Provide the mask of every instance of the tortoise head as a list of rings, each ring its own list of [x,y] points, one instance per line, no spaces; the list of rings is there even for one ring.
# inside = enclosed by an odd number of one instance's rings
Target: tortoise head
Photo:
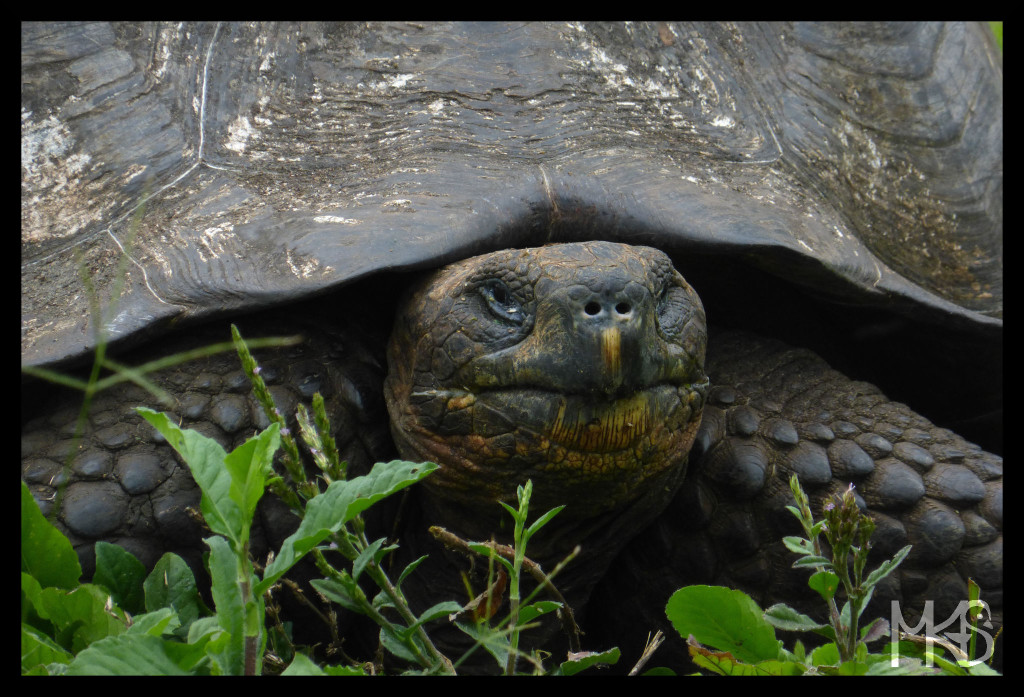
[[[686,456],[698,429],[708,382],[703,371],[706,339],[705,316],[699,298],[660,250],[598,241],[497,252],[461,261],[438,271],[411,290],[398,313],[388,352],[389,373],[384,387],[394,436],[403,458],[438,462],[442,468],[424,482],[434,509],[500,513],[495,501],[515,501],[516,486],[532,478],[537,506],[568,504],[560,519],[591,520],[622,508],[641,508],[657,516],[685,474]]]

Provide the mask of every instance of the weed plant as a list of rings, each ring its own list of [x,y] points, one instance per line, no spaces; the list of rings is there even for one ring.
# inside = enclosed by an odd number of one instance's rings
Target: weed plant
[[[824,518],[816,522],[810,510],[809,500],[794,473],[789,483],[797,505],[787,507],[800,521],[806,537],[787,537],[782,540],[789,550],[801,556],[792,566],[812,570],[808,585],[819,594],[828,607],[828,624],[821,624],[781,603],[762,610],[751,597],[740,591],[716,586],[686,586],[672,595],[666,607],[666,615],[686,642],[693,664],[709,672],[724,675],[907,675],[922,674],[989,675],[998,674],[987,665],[973,660],[977,625],[972,626],[971,654],[958,656],[950,642],[937,641],[953,652],[955,659],[946,658],[933,640],[923,644],[907,640],[887,643],[882,651],[870,654],[867,644],[890,636],[889,622],[880,617],[860,628],[860,619],[878,583],[895,570],[911,551],[908,545],[865,577],[864,573],[875,523],[859,511],[852,487],[830,499],[824,506]],[[775,636],[775,629],[817,633],[830,641],[808,652],[799,640],[789,652]],[[847,599],[840,611],[835,600],[841,588]],[[818,538],[824,535],[831,551],[827,557]],[[972,603],[978,603],[977,585],[973,585]],[[972,611],[972,622],[978,615]]]
[[[308,649],[295,648],[281,622],[276,625],[275,653],[268,650],[267,595],[301,559],[310,554],[324,577],[312,582],[318,593],[349,610],[371,617],[380,627],[380,646],[421,674],[454,674],[457,665],[440,653],[424,629],[429,622],[449,617],[493,656],[504,674],[516,673],[520,658],[536,673],[570,674],[618,660],[618,649],[602,653],[577,652],[549,672],[540,654],[520,651],[519,638],[543,613],[560,612],[565,626],[576,627],[565,601],[533,600],[543,589],[560,598],[548,575],[526,556],[528,540],[562,509],[553,509],[527,525],[532,481],[519,488],[517,509],[503,504],[515,522],[513,547],[465,541],[445,531],[447,542],[487,557],[492,569],[496,563],[509,583],[511,611],[501,622],[491,623],[502,594],[494,582],[479,613],[480,598],[465,607],[451,600],[440,602],[417,616],[411,610],[400,587],[424,558],[413,561],[392,582],[381,563],[395,547],[384,539],[368,540],[361,514],[375,503],[427,477],[438,465],[397,461],[376,464],[367,475],[350,479],[330,436],[330,427],[320,395],[313,397],[313,419],[302,405],[297,416],[301,438],[319,472],[316,481],[306,475],[297,444],[260,377],[259,368],[233,326],[234,345],[271,424],[231,452],[195,431],[181,429],[165,414],[141,407],[137,410],[181,456],[202,491],[200,511],[213,536],[206,538],[213,610],[204,605],[191,570],[179,556],[165,553],[150,573],[125,549],[101,541],[96,544],[96,571],[91,583],[80,584],[82,571],[72,545],[42,514],[22,481],[22,674],[255,675],[271,664],[283,674],[365,674],[381,670],[379,665],[317,665]],[[266,490],[276,492],[302,520],[262,571],[256,568],[249,552],[249,538],[257,504]],[[520,598],[523,569],[541,580],[533,594]],[[350,564],[340,569],[329,563],[323,552],[338,551]],[[365,575],[380,591],[368,598],[359,580]],[[281,446],[285,477],[277,474],[272,465]]]

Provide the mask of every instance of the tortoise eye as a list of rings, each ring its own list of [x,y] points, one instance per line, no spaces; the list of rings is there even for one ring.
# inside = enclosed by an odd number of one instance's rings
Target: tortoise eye
[[[525,319],[521,303],[504,282],[496,279],[483,284],[480,289],[481,294],[486,302],[491,313],[499,319],[518,325],[522,324]]]

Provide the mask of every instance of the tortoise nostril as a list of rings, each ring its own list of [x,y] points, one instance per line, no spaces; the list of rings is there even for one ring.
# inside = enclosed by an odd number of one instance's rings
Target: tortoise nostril
[[[599,303],[595,301],[591,301],[586,304],[584,308],[584,312],[588,315],[595,316],[600,313],[601,307]]]
[[[625,315],[630,313],[631,309],[631,305],[627,302],[619,302],[615,307],[616,312],[621,315]]]

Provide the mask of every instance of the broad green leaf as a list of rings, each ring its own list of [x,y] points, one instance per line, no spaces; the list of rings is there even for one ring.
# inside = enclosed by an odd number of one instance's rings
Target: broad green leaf
[[[303,556],[346,523],[378,501],[422,479],[438,467],[433,463],[414,463],[396,460],[388,463],[377,463],[369,474],[349,480],[332,482],[322,494],[313,498],[307,503],[305,517],[297,530],[283,542],[281,549],[271,564],[265,570],[264,578],[253,591],[257,596],[261,595]]]
[[[558,610],[562,607],[561,603],[553,601],[540,601],[520,607],[519,624],[523,625],[528,623],[540,616]]]
[[[26,622],[47,633],[52,635],[52,624],[39,614],[40,598],[43,589],[36,578],[25,572],[21,572],[22,607],[22,623]]]
[[[320,667],[309,658],[303,654],[297,653],[294,657],[291,664],[280,674],[283,676],[303,676],[310,675],[315,676],[332,675],[355,676],[365,676],[366,674],[363,670],[357,667],[341,665]]]
[[[405,645],[399,637],[393,634],[388,628],[382,627],[379,634],[379,638],[382,646],[388,651],[394,655],[408,662],[416,664],[420,663],[416,656],[410,648]],[[427,653],[420,647],[421,656]],[[412,638],[413,643],[418,645],[416,638]]]
[[[103,586],[110,592],[114,602],[126,611],[134,615],[143,613],[145,608],[144,600],[143,583],[146,576],[145,566],[133,555],[122,547],[101,540],[95,543],[96,569],[93,579],[93,583]]]
[[[200,617],[205,608],[200,597],[192,571],[181,557],[172,553],[165,553],[158,561],[153,570],[146,579],[143,585],[145,592],[145,608],[149,613],[163,608],[171,608],[176,612],[181,623],[182,631],[186,631],[191,624]]]
[[[145,634],[135,634],[108,638],[95,643],[77,655],[68,667],[67,675],[187,675],[187,671],[179,666],[178,662],[168,654],[165,641]]]
[[[687,647],[691,660],[694,665],[716,674],[731,676],[788,675],[800,675],[803,671],[803,667],[789,659],[790,654],[784,650],[780,650],[780,660],[767,660],[752,664],[738,660],[730,651],[717,651],[703,646],[691,636],[687,641]]]
[[[866,664],[859,661],[851,660],[842,663],[839,667],[837,673],[839,675],[850,676],[863,675],[867,673],[869,666]]]
[[[346,574],[343,581],[334,578],[326,579],[315,579],[310,581],[312,586],[330,600],[353,612],[363,614],[363,609],[356,597],[357,590],[356,585],[350,576]]]
[[[777,660],[767,660],[752,664],[739,661],[729,652],[716,652],[696,647],[689,646],[691,657],[695,665],[705,669],[722,675],[739,676],[799,675],[803,673],[803,669],[799,664]]]
[[[830,567],[832,566],[832,561],[824,556],[807,555],[795,561],[792,565],[793,568],[812,567],[819,567],[823,566]]]
[[[24,673],[39,665],[44,666],[51,663],[68,663],[73,659],[73,655],[37,629],[22,623],[21,656],[21,669]]]
[[[984,663],[979,663],[975,665],[966,667],[967,672],[971,675],[986,676],[998,676],[1002,674]]]
[[[615,646],[614,648],[601,652],[585,652],[573,655],[571,659],[561,663],[554,673],[556,675],[562,675],[566,676],[573,675],[596,665],[613,665],[617,663],[620,657],[620,650]]]
[[[779,655],[780,642],[776,639],[773,627],[764,619],[762,611],[750,597],[742,592],[716,586],[695,585],[682,588],[674,593],[667,603],[666,614],[682,637],[694,636],[698,642],[732,654],[735,658],[747,663],[776,659]]]
[[[814,551],[813,544],[807,539],[795,536],[788,536],[783,538],[783,544],[791,551],[798,554],[807,555],[814,555]]]
[[[292,661],[286,669],[280,674],[283,676],[322,676],[326,674],[320,667],[304,654],[300,653],[296,653]]]
[[[429,622],[461,611],[462,607],[459,603],[452,601],[443,601],[432,606],[423,612],[413,625],[405,631],[410,632],[418,626]]]
[[[832,599],[835,595],[839,586],[839,578],[836,574],[829,571],[819,571],[812,575],[808,580],[808,586],[820,594],[823,599],[827,601]]]
[[[78,557],[68,539],[44,517],[34,499],[26,483],[21,481],[21,570],[36,578],[42,587],[53,587],[71,589],[77,586],[82,573]]]
[[[188,643],[193,644],[203,641],[209,641],[214,642],[218,641],[217,637],[227,636],[221,627],[217,616],[210,616],[201,618],[192,623],[189,627],[187,638]]]
[[[456,626],[462,631],[478,642],[495,660],[500,667],[504,670],[506,666],[511,645],[505,632],[490,627],[485,623],[476,624],[472,623],[455,622]]]
[[[92,584],[84,584],[72,591],[55,588],[44,588],[39,594],[36,607],[41,617],[51,621],[55,629],[54,640],[76,654],[90,644],[107,637],[124,633],[127,626],[127,619],[119,608],[113,605],[107,590]]]
[[[861,629],[861,637],[862,641],[869,643],[884,637],[890,636],[890,626],[888,621],[882,618],[877,618]]]
[[[126,633],[142,633],[160,637],[166,633],[171,633],[181,625],[176,613],[170,608],[162,608],[153,612],[141,614],[132,618],[133,622]]]
[[[166,415],[144,407],[137,407],[136,411],[160,432],[171,446],[181,455],[202,492],[201,508],[205,521],[213,532],[227,537],[238,548],[242,547],[238,537],[243,525],[243,512],[231,497],[232,477],[225,465],[226,451],[215,441],[192,430],[181,430]]]
[[[776,628],[787,631],[810,631],[827,626],[817,622],[808,616],[800,613],[790,607],[783,604],[777,604],[768,608],[764,614],[765,619]]]
[[[229,675],[241,675],[244,671],[244,635],[245,611],[238,574],[237,557],[226,540],[218,535],[204,540],[211,550],[209,564],[212,583],[211,592],[215,604],[216,614],[221,628],[231,637],[225,651],[213,656],[223,673]]]
[[[835,643],[829,643],[812,650],[810,657],[812,665],[817,666],[834,665],[838,665],[840,661],[840,657],[838,649]]]
[[[230,496],[242,512],[242,521],[251,524],[258,502],[264,493],[266,478],[273,474],[273,458],[280,444],[279,423],[274,423],[257,435],[249,439],[225,457],[224,462],[231,476]]]

